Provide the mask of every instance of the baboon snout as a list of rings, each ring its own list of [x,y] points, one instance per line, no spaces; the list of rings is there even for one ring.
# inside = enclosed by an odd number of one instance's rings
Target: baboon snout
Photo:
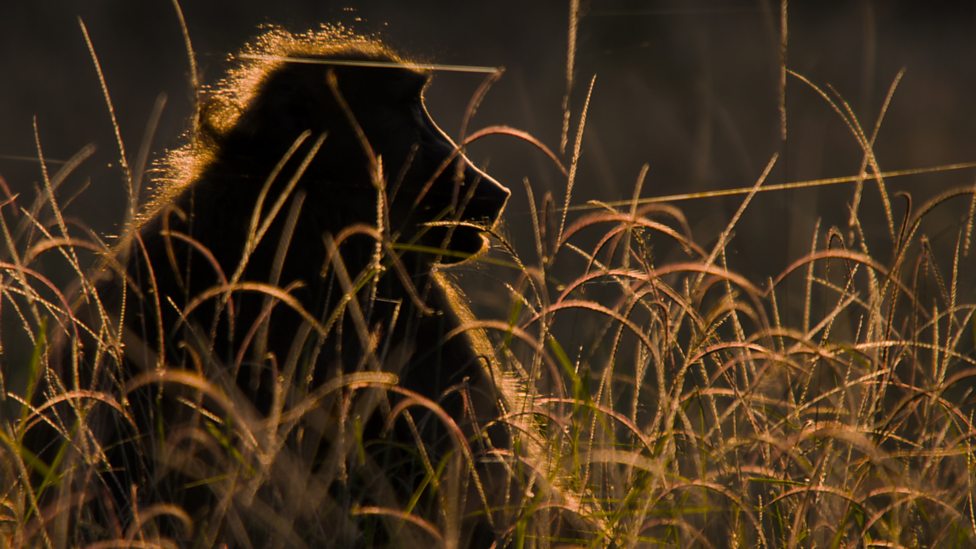
[[[511,194],[509,189],[483,171],[471,164],[465,157],[461,162],[465,163],[464,169],[463,182],[459,189],[458,196],[458,220],[482,224],[491,227],[498,221]]]

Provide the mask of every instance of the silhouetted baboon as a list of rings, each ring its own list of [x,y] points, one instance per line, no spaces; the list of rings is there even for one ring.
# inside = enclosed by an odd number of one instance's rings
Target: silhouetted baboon
[[[459,513],[498,503],[488,492],[498,489],[487,482],[446,487],[445,456],[462,454],[456,431],[424,399],[434,402],[459,425],[477,463],[489,448],[509,445],[504,427],[490,425],[501,413],[491,361],[468,333],[445,337],[461,325],[459,295],[436,271],[436,265],[456,262],[481,252],[487,242],[482,232],[497,222],[510,192],[472,165],[429,117],[422,98],[429,76],[375,40],[328,29],[299,35],[272,29],[247,48],[228,77],[205,95],[194,137],[160,166],[161,190],[136,229],[122,242],[95,285],[101,303],[90,297],[77,315],[96,328],[102,344],[87,341],[76,364],[100,366],[81,375],[82,383],[116,388],[128,396],[126,414],[111,413],[115,427],[102,429],[107,463],[114,473],[105,477],[118,507],[172,500],[190,513],[196,528],[210,528],[233,540],[257,531],[288,546],[297,542],[370,543],[370,527],[349,529],[351,503],[406,509],[413,495],[428,488],[419,505],[453,495],[469,500],[457,507]],[[255,480],[247,475],[276,475],[247,497],[227,494],[234,489],[217,469],[238,457],[246,464],[235,471],[238,484]],[[390,376],[361,377],[351,386],[339,375],[382,371],[400,376],[396,388],[385,388]],[[461,542],[489,542],[490,528],[464,526]],[[349,474],[346,463],[366,464]],[[184,527],[174,519],[167,535]],[[460,515],[444,519],[468,523]],[[485,478],[494,473],[478,465]]]

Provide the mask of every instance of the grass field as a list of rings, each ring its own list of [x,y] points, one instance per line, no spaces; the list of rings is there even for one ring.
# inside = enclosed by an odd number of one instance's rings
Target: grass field
[[[738,204],[718,235],[693,235],[681,204],[715,199],[704,194],[644,200],[648,168],[635,175],[633,195],[614,203],[578,202],[572,197],[586,121],[586,104],[567,114],[563,195],[537,194],[530,181],[511,190],[527,194],[533,234],[509,235],[504,225],[493,234],[491,253],[454,271],[478,315],[464,328],[488,338],[496,360],[521,390],[498,421],[511,432],[513,447],[496,451],[514,490],[496,528],[505,546],[897,547],[968,547],[976,544],[976,393],[976,287],[973,234],[976,200],[972,163],[892,170],[880,165],[873,152],[889,102],[867,128],[837,92],[783,68],[784,83],[818,93],[860,145],[861,169],[808,182],[768,182],[779,160],[775,154],[755,180],[722,198]],[[212,378],[192,363],[170,365],[138,380],[73,388],[49,376],[56,334],[93,334],[102,343],[84,353],[112,378],[121,364],[111,323],[71,317],[73,294],[93,293],[91,269],[97,257],[112,254],[112,242],[62,214],[73,199],[58,192],[89,152],[85,151],[49,174],[38,142],[42,181],[35,196],[0,196],[0,316],[4,346],[31,350],[20,363],[4,361],[0,387],[3,412],[0,444],[0,546],[168,546],[174,530],[201,547],[221,542],[244,546],[256,527],[282,546],[392,540],[402,546],[456,546],[467,511],[464,490],[481,485],[472,441],[456,440],[456,451],[432,463],[420,441],[412,453],[423,480],[409,502],[386,496],[382,486],[398,483],[364,456],[364,449],[384,442],[364,440],[354,411],[376,411],[387,396],[389,422],[410,421],[406,408],[438,406],[397,392],[393,378],[381,372],[359,372],[310,388],[292,371],[279,379],[281,398],[269,416],[258,417],[238,397],[234,382]],[[130,417],[129,393],[141,383],[178,386],[192,416],[179,426],[159,425],[154,436],[166,467],[187,469],[218,497],[206,521],[197,523],[177,502],[162,501],[142,508],[96,510],[105,491],[100,473],[109,463],[88,417]],[[760,214],[751,205],[759,193],[844,187],[847,224],[814,227],[807,252],[791,259],[776,276],[755,281],[731,268],[729,254],[740,220]],[[909,174],[921,180],[933,173],[953,173],[960,183],[921,203],[887,191],[886,181]],[[43,461],[23,444],[56,408],[71,421],[49,424],[55,433],[53,460]],[[324,465],[287,441],[300,432],[328,441],[332,452]],[[525,254],[512,241],[532,237],[535,253]],[[388,242],[383,260],[410,247]],[[769,243],[750,240],[735,245],[760,250]],[[69,351],[89,336],[68,336]],[[888,91],[896,95],[901,74]]]

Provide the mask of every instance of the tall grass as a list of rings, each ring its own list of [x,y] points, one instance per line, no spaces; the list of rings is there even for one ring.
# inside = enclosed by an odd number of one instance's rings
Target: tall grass
[[[475,318],[458,303],[470,338],[490,344],[499,373],[510,382],[501,422],[512,434],[512,447],[485,450],[431,400],[399,388],[391,374],[370,370],[335,377],[320,387],[305,384],[299,356],[280,357],[278,396],[269,415],[256,414],[230,376],[219,376],[200,363],[166,364],[133,380],[72,388],[70,380],[93,377],[72,369],[98,367],[111,379],[122,369],[115,311],[76,317],[66,284],[52,282],[51,270],[70,273],[77,295],[97,303],[91,257],[114,257],[110,244],[65,217],[58,189],[88,152],[49,177],[35,198],[6,193],[0,208],[3,347],[29,351],[5,355],[2,374],[3,428],[0,437],[0,536],[5,546],[95,546],[246,545],[257,530],[277,545],[376,543],[457,545],[469,515],[491,515],[501,545],[522,547],[587,546],[806,546],[964,547],[976,543],[974,424],[976,371],[972,242],[976,189],[971,185],[943,192],[922,205],[888,195],[872,145],[881,125],[866,133],[842,100],[823,92],[863,149],[864,163],[854,177],[848,227],[814,227],[808,251],[767,280],[751,280],[730,268],[728,253],[737,226],[764,185],[777,159],[771,159],[720,234],[697,238],[678,206],[639,201],[647,169],[638,174],[633,199],[620,204],[573,204],[572,192],[586,117],[581,111],[564,197],[537,196],[527,182],[535,250],[527,255],[500,229],[482,269],[460,269],[478,311],[495,311],[497,318]],[[124,486],[149,505],[117,510],[106,495],[107,451],[89,418],[132,423],[137,411],[128,396],[142,386],[160,386],[177,393],[188,414],[149,433],[161,471],[150,485]],[[389,439],[364,440],[361,419],[376,414],[418,432],[417,446],[391,456],[411,455],[418,488],[409,500],[397,499],[403,465],[387,469],[373,456]],[[432,461],[409,412],[418,408],[431,412],[455,438],[447,457]],[[165,471],[179,472],[181,494],[202,488],[215,496],[209,512],[192,516],[179,501],[144,494],[166,484]],[[377,273],[347,273],[346,292],[368,302],[367,281]],[[23,441],[41,428],[53,432],[51,450],[36,456]],[[362,325],[376,352],[362,359],[384,365],[382,331]],[[261,290],[272,300],[287,302],[290,288],[230,286],[229,292]],[[930,221],[944,215],[958,220],[951,234],[928,234]],[[869,240],[863,224],[880,218],[886,226],[888,241]],[[491,484],[481,464],[499,462],[509,482]],[[410,249],[409,243],[385,241],[383,262]],[[879,211],[867,211],[861,193],[878,193]],[[302,338],[324,328],[311,318]],[[50,350],[61,337],[68,352]],[[487,494],[501,484],[508,494]]]

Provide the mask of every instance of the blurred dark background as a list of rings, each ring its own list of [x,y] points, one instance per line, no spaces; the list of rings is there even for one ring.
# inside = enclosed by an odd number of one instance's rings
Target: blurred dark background
[[[863,154],[843,121],[808,87],[792,76],[787,83],[788,141],[781,141],[778,106],[780,3],[768,0],[582,1],[572,95],[572,139],[589,82],[596,74],[574,202],[629,199],[642,164],[650,164],[644,197],[752,185],[773,153],[782,154],[769,183],[855,174]],[[35,116],[46,157],[64,161],[89,143],[98,151],[66,181],[64,195],[90,185],[66,210],[106,235],[118,230],[125,196],[112,127],[78,21],[86,23],[111,92],[130,162],[135,163],[158,97],[166,96],[165,110],[149,144],[155,155],[179,143],[193,106],[187,59],[176,13],[170,0],[42,0],[0,3],[0,172],[13,191],[30,194],[41,179],[31,124]],[[874,125],[889,86],[901,68],[907,69],[875,146],[882,169],[902,169],[976,160],[976,2],[869,0],[826,3],[820,0],[790,1],[788,66],[824,88],[829,84],[846,99],[868,133]],[[502,123],[524,129],[558,151],[565,89],[569,2],[487,1],[483,2],[279,0],[275,2],[183,0],[182,5],[204,84],[221,77],[228,57],[263,24],[274,23],[298,32],[328,21],[379,34],[403,53],[442,63],[505,66],[504,77],[492,88],[475,118],[473,128]],[[845,228],[853,186],[763,194],[753,202],[730,247],[730,265],[762,281],[808,250],[815,219]],[[550,190],[561,204],[565,180],[540,153],[520,141],[497,137],[473,145],[469,155],[515,191],[507,214],[508,228],[524,255],[534,257],[523,179],[529,179],[537,197]],[[483,77],[441,72],[427,94],[430,110],[448,134],[457,135],[465,106]],[[742,197],[682,202],[699,242],[711,244],[739,205]],[[888,191],[908,190],[919,200],[950,187],[976,183],[975,170],[891,179]],[[882,238],[887,234],[874,185],[868,184],[861,209],[868,234]],[[959,216],[947,213],[944,228],[931,229],[954,243]]]

